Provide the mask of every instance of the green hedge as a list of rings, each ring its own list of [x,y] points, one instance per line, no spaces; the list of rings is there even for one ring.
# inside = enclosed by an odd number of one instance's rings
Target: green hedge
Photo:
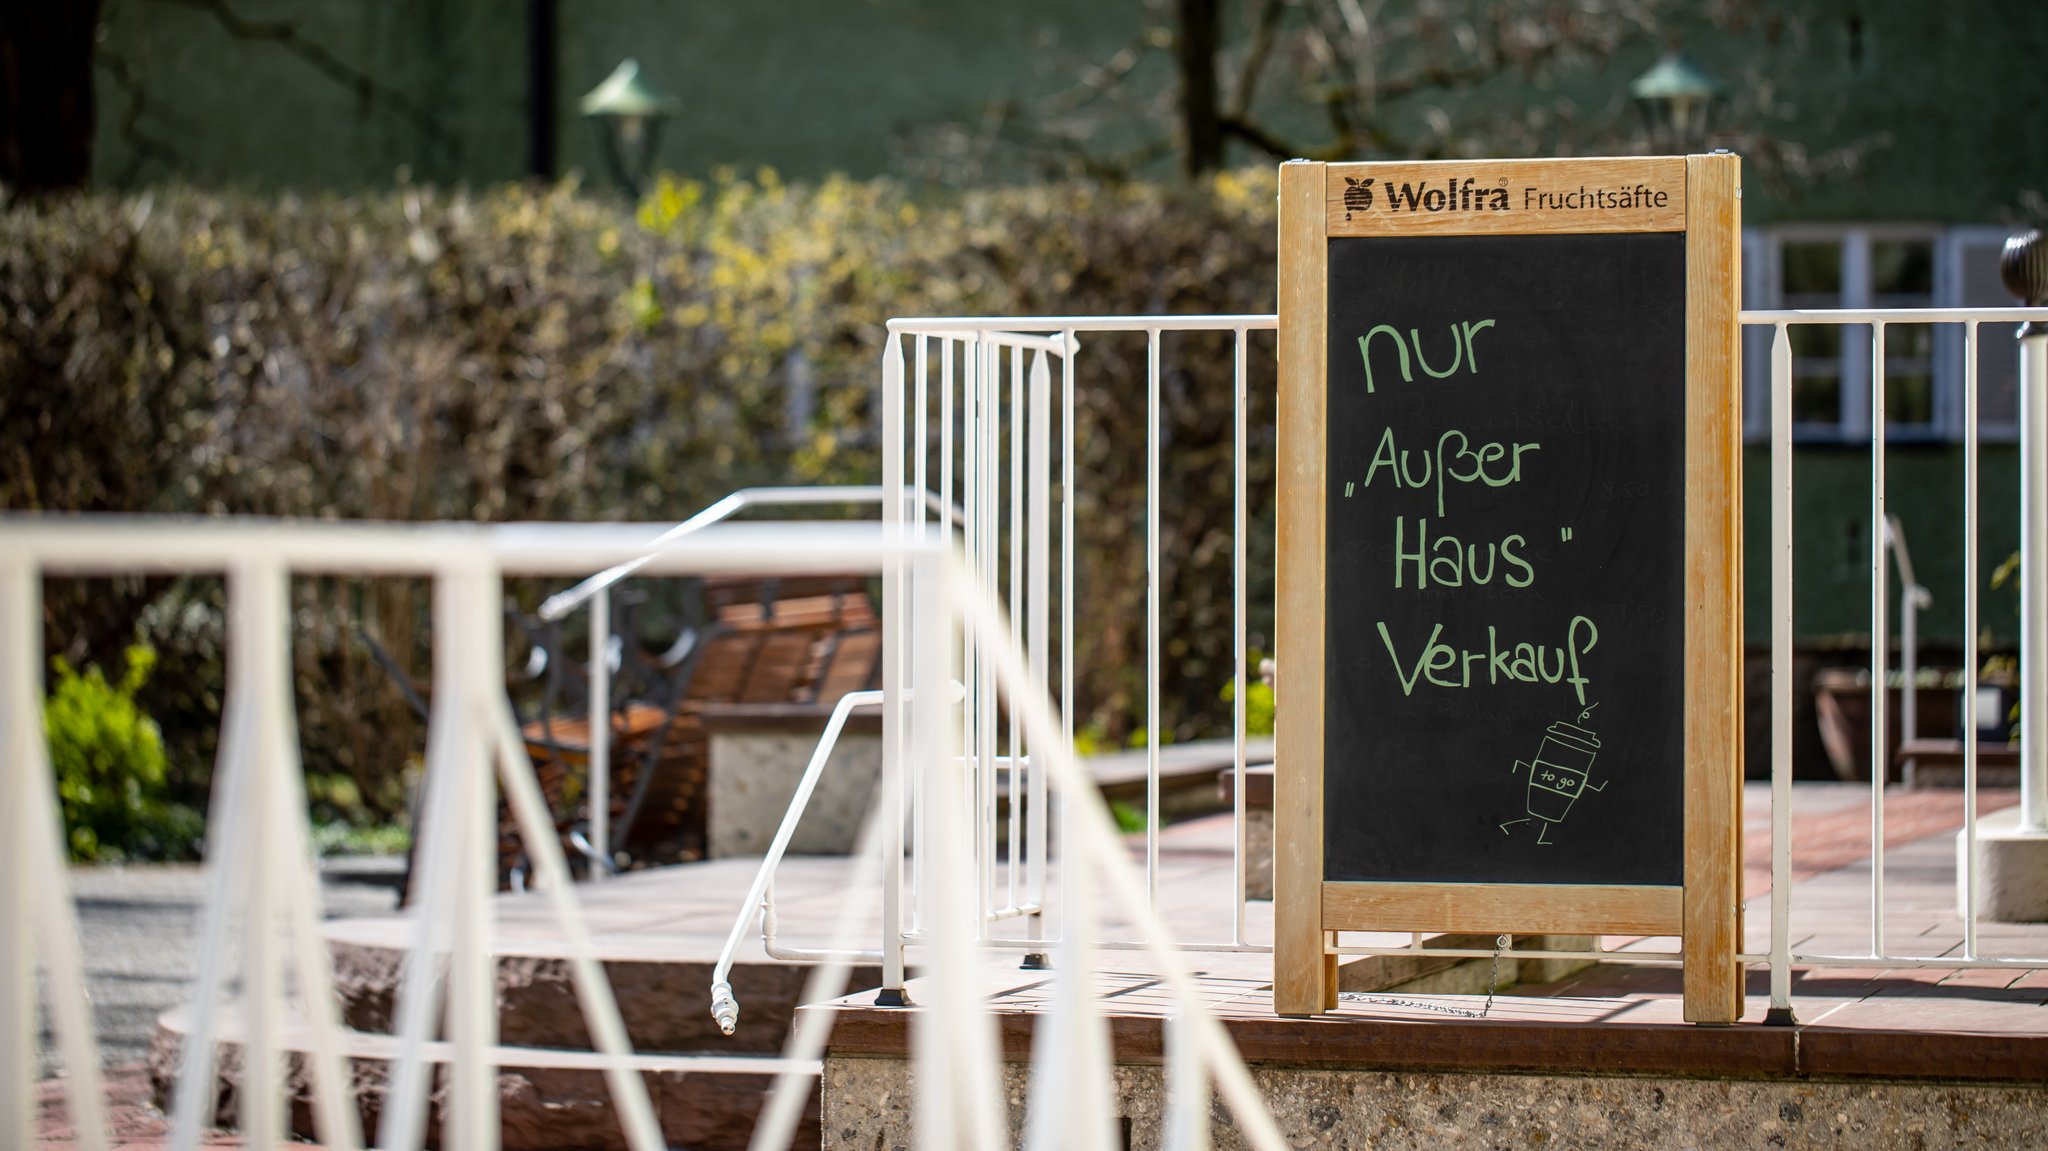
[[[873,482],[880,470],[873,431],[884,320],[896,315],[1262,312],[1273,309],[1273,183],[1269,174],[1227,175],[1195,189],[1067,184],[920,197],[885,181],[787,185],[768,174],[661,183],[636,209],[569,184],[465,192],[408,186],[355,198],[259,198],[178,190],[19,207],[0,216],[0,508],[397,519],[680,519],[731,489],[753,483]],[[1229,666],[1230,351],[1227,339],[1170,338],[1164,382],[1167,675],[1164,729],[1180,740],[1219,730]],[[1143,340],[1096,337],[1082,353],[1077,423],[1082,570],[1079,724],[1112,740],[1143,726],[1143,453],[1130,450],[1145,417]],[[300,580],[299,689],[309,771],[353,779],[367,817],[403,803],[400,772],[419,735],[399,697],[353,637],[363,619],[402,659],[419,659],[422,588],[400,581]],[[218,716],[221,592],[216,580],[49,581],[49,651],[105,663],[139,637],[161,651],[161,666],[140,697],[165,730],[174,798],[199,798]],[[807,428],[788,436],[786,380],[800,361],[816,388]],[[1270,342],[1254,344],[1254,428],[1270,427]],[[1270,509],[1271,442],[1253,441],[1253,507]],[[1270,510],[1253,542],[1254,566],[1270,555]]]

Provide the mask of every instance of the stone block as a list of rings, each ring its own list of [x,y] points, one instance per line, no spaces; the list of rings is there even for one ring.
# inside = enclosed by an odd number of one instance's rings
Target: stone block
[[[710,729],[707,825],[709,858],[765,855],[817,745],[825,721],[820,717],[813,731],[794,731],[783,725],[746,726],[730,719],[716,723]],[[790,844],[790,854],[850,855],[881,772],[881,741],[878,733],[847,729],[840,736]]]
[[[1978,911],[1980,920],[2015,923],[2048,921],[2048,833],[2020,828],[2020,809],[2013,808],[1979,817],[1977,823]],[[1964,862],[1968,848],[1965,833],[1957,833],[1957,902],[1960,916],[1966,903]]]
[[[1269,900],[1274,898],[1273,858],[1274,854],[1274,813],[1270,807],[1247,809],[1245,816],[1245,867],[1246,899]]]

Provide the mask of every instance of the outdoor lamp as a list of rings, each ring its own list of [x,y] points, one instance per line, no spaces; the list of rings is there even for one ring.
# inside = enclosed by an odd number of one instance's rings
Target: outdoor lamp
[[[606,158],[615,180],[637,198],[642,183],[652,171],[661,122],[678,114],[680,103],[676,98],[658,92],[640,80],[638,60],[629,58],[621,62],[607,78],[580,99],[581,114],[600,122]]]
[[[1684,151],[1702,143],[1705,139],[1709,109],[1722,90],[1722,86],[1681,53],[1674,50],[1665,54],[1655,65],[1631,82],[1630,92],[1649,125],[1653,143],[1662,142],[1676,151]]]

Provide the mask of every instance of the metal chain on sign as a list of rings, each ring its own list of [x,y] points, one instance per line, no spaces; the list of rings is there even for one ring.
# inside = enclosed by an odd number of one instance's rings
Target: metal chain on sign
[[[1403,1007],[1473,1019],[1482,1019],[1488,1017],[1498,986],[1499,965],[1503,954],[1510,946],[1510,935],[1503,933],[1497,937],[1496,948],[1493,953],[1487,996],[1482,1008],[1477,1011],[1445,1004],[1360,992],[1344,992],[1339,994],[1339,1001]]]

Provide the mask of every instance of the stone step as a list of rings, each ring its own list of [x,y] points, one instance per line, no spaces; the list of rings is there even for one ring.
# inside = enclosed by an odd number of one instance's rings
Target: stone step
[[[723,1036],[711,1016],[709,990],[715,961],[702,959],[663,960],[608,958],[603,963],[636,1052],[769,1055],[780,1051],[811,965],[775,961],[737,963],[728,978],[742,1007],[742,1025],[734,1036]],[[500,1041],[513,1046],[590,1050],[592,1043],[575,990],[569,961],[557,954],[500,950],[496,957]],[[392,944],[345,937],[328,932],[344,1020],[353,1030],[387,1035],[394,1030],[394,1012],[404,968],[405,950]],[[877,967],[856,967],[849,988],[874,987],[881,981]]]
[[[502,1043],[494,1049],[504,1151],[624,1151],[626,1145],[604,1076],[602,1059],[593,1052]],[[630,1063],[647,1084],[665,1141],[697,1151],[743,1151],[771,1092],[775,1075],[791,1064],[776,1055],[636,1054]],[[351,1063],[354,1093],[366,1133],[373,1132],[381,1114],[388,1076],[401,1044],[391,1035],[344,1031],[344,1053]],[[237,1122],[244,1029],[240,1011],[232,1004],[223,1011],[216,1029],[221,1043],[215,1086],[216,1123],[230,1128]],[[302,1021],[293,1019],[283,1029],[279,1040],[288,1057],[289,1131],[296,1136],[313,1137],[312,1094],[306,1053],[309,1037]],[[156,1104],[168,1108],[191,1018],[190,1008],[178,1007],[161,1015],[149,1063]],[[430,1098],[429,1145],[435,1145],[446,1100],[444,1075],[453,1047],[434,1041],[423,1049],[435,1076]],[[813,1091],[792,1146],[803,1150],[820,1146],[817,1094]],[[819,1064],[810,1061],[800,1068],[815,1076]]]

